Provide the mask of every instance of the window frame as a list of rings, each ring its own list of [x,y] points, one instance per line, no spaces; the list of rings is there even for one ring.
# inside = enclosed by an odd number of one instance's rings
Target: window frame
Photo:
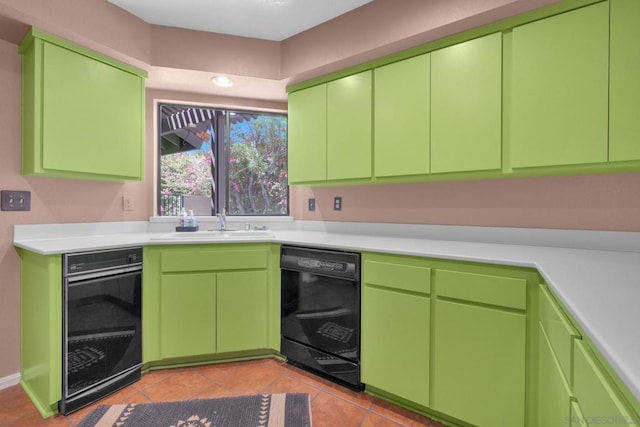
[[[192,103],[183,101],[157,101],[156,106],[156,113],[157,121],[155,142],[156,154],[155,195],[156,193],[155,216],[161,218],[170,218],[176,216],[168,215],[161,215],[162,202],[161,197],[161,175],[162,171],[161,164],[162,106],[169,106],[183,108],[192,108],[209,109],[215,111],[215,123],[214,127],[215,139],[213,150],[216,160],[215,183],[216,181],[214,209],[210,217],[214,217],[221,212],[220,206],[228,207],[229,199],[228,189],[229,183],[229,152],[227,148],[231,130],[230,123],[230,113],[257,115],[284,116],[288,120],[288,111],[228,107],[209,105],[196,102]],[[285,213],[264,215],[253,213],[245,215],[230,215],[227,211],[226,216],[241,218],[286,218],[290,216],[291,209],[290,204],[290,190],[287,182],[287,208]],[[209,217],[200,214],[199,217]]]

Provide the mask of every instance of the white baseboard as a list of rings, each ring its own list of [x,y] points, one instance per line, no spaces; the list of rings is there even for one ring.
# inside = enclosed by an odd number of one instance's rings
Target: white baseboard
[[[20,379],[20,373],[16,373],[2,378],[0,378],[0,390],[13,386],[19,383]]]

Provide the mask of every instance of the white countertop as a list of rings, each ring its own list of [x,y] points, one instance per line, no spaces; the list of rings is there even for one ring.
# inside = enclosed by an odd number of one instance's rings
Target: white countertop
[[[592,235],[587,232],[569,236],[576,241],[587,236],[585,242],[594,237],[594,247],[619,249],[615,250],[558,247],[559,242],[553,242],[551,246],[541,246],[539,241],[532,239],[536,244],[513,244],[521,238],[509,243],[490,243],[479,241],[448,240],[425,237],[430,234],[440,237],[447,234],[446,226],[423,233],[413,230],[426,230],[419,226],[396,228],[392,226],[371,225],[367,228],[345,224],[327,229],[316,225],[303,229],[293,226],[283,227],[288,229],[273,229],[273,237],[199,240],[165,240],[161,238],[167,231],[147,231],[159,228],[139,223],[126,223],[125,227],[112,223],[93,231],[87,224],[79,231],[69,232],[71,225],[44,226],[15,226],[14,246],[45,255],[142,245],[175,244],[198,244],[240,242],[271,242],[294,245],[360,251],[367,251],[536,268],[637,399],[640,400],[640,268],[639,233],[608,234],[604,232]],[[470,240],[479,240],[472,228],[469,232]],[[495,231],[490,229],[482,229],[479,234]],[[450,227],[452,236],[460,229]],[[610,237],[618,242],[602,242]],[[553,234],[552,229],[540,232]],[[510,241],[502,236],[500,241]],[[578,246],[589,246],[582,242]]]

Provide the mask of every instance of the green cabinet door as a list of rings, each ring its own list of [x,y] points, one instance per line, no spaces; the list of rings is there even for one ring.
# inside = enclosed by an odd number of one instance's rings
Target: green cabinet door
[[[362,293],[362,315],[361,358],[362,380],[365,384],[425,406],[429,405],[429,362],[430,340],[430,298],[426,295],[402,292],[364,285]]]
[[[268,348],[268,320],[267,315],[268,283],[266,270],[260,271],[232,272],[222,272],[217,274],[217,352],[224,352]]]
[[[144,79],[145,73],[65,41],[33,29],[21,44],[20,50],[24,57],[23,66],[23,140],[22,167],[23,173],[59,177],[111,180],[141,180],[143,176],[144,156]]]
[[[538,426],[558,426],[569,425],[571,395],[569,387],[563,373],[561,366],[556,358],[549,340],[541,323],[539,329],[538,360]]]
[[[288,105],[288,178],[290,184],[320,181],[325,181],[327,177],[327,148],[326,144],[327,130],[327,85],[323,84],[289,94]]]
[[[502,35],[497,33],[448,47],[432,52],[431,66],[431,173],[470,171],[501,169],[502,99]]]
[[[433,360],[431,405],[433,409],[478,426],[523,426],[525,422],[525,397],[526,319],[525,314],[482,306],[443,300],[436,300],[433,348]]]
[[[640,2],[636,0],[618,0],[610,2],[610,101],[609,110],[610,114],[609,133],[609,161],[636,160],[640,159],[640,51],[637,44],[640,39]]]
[[[214,273],[186,273],[184,274],[163,274],[161,278],[160,289],[160,355],[162,359],[187,356],[210,354],[216,352],[216,277]]]
[[[582,341],[576,340],[574,355],[574,376],[573,389],[583,414],[582,425],[594,426],[600,424],[605,424],[615,426],[626,426],[633,425],[638,421],[621,401],[611,383],[595,360],[594,356]]]
[[[371,178],[372,136],[372,71],[366,71],[361,73],[345,77],[328,83],[327,92],[327,180],[337,180],[367,178]]]
[[[430,54],[424,54],[419,56],[374,69],[374,173],[376,177],[385,177],[428,174],[430,169]]]
[[[514,168],[579,164],[606,162],[608,157],[608,73],[609,47],[608,2],[603,2],[514,28],[512,43],[512,88],[510,105],[511,163]]]

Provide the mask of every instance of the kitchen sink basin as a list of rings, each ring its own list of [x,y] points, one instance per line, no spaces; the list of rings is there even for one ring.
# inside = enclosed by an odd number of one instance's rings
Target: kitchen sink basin
[[[268,230],[226,230],[222,231],[218,230],[206,230],[208,231],[185,232],[174,232],[162,234],[151,239],[154,240],[203,240],[236,239],[273,237],[273,233]]]

